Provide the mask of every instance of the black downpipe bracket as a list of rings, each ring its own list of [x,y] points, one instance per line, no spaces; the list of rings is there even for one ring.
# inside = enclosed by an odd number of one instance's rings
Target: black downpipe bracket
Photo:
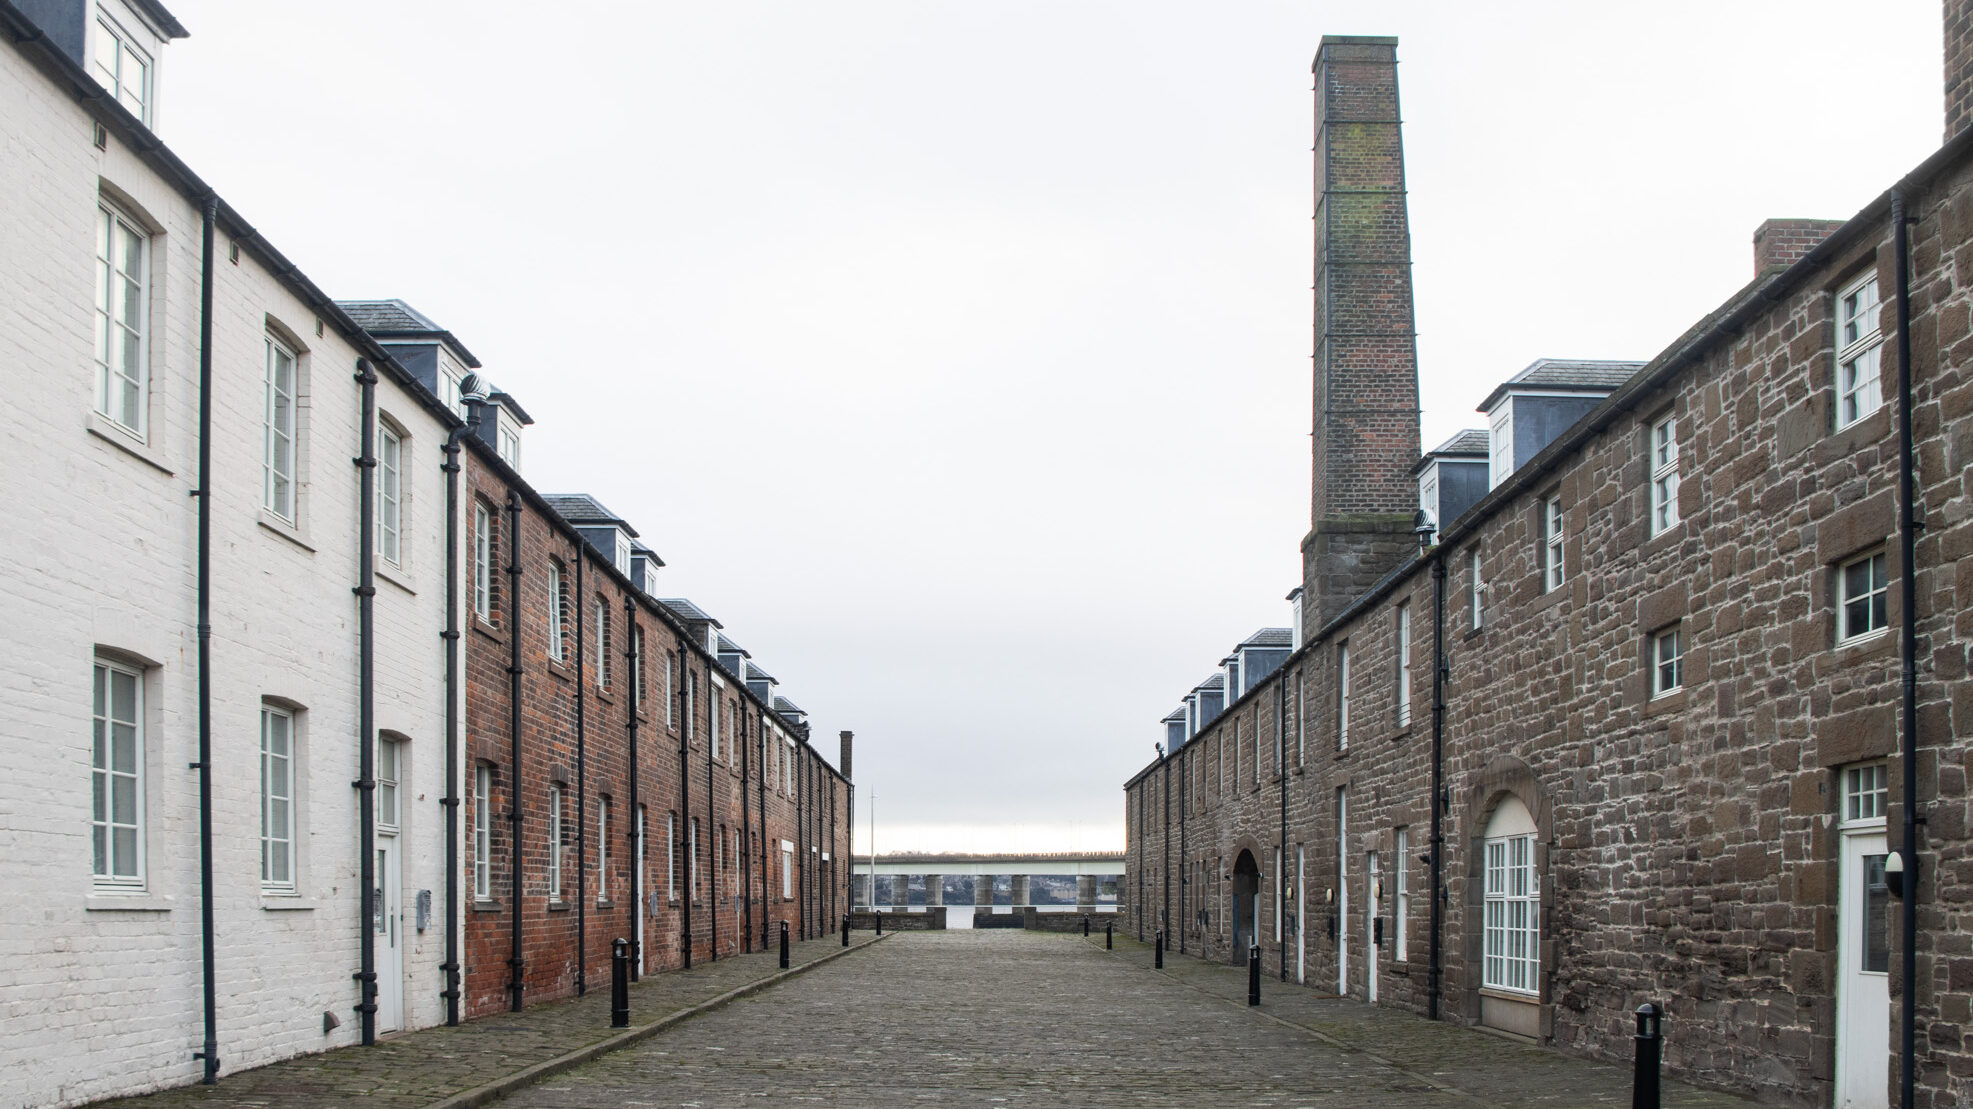
[[[747,742],[748,734],[746,708],[743,701],[737,721],[737,741],[741,748],[742,778],[740,791],[742,802],[740,881],[742,893],[742,923],[735,926],[741,938],[743,952],[753,951],[751,922],[753,915],[752,872],[753,864],[753,839],[751,798],[748,790],[753,770],[752,745]]]
[[[518,490],[508,489],[509,530],[508,601],[505,612],[510,649],[509,678],[510,779],[509,810],[511,862],[510,953],[510,1011],[521,1011],[524,1003],[523,853],[522,846],[522,694],[524,670],[522,664],[521,631],[518,616],[520,606],[522,506]]]
[[[586,678],[587,613],[590,607],[584,580],[587,552],[583,549],[586,541],[579,536],[574,538],[576,578],[575,596],[577,648],[576,653],[576,709],[577,873],[576,910],[577,949],[576,996],[585,996],[587,984],[586,937],[586,878],[588,863],[586,832],[586,704],[588,697]]]
[[[640,797],[639,722],[646,677],[640,630],[636,622],[637,606],[632,597],[626,593],[624,603],[627,642],[625,653],[628,671],[631,676],[627,733],[629,770],[628,777],[628,816],[626,836],[631,848],[631,901],[632,919],[630,981],[640,981],[643,956],[641,937],[646,917],[642,884],[646,831]]]
[[[212,325],[214,282],[214,242],[218,197],[209,193],[202,204],[202,263],[200,305],[200,395],[197,529],[198,743],[203,1014],[203,1048],[195,1057],[204,1061],[202,1084],[214,1085],[219,1071],[216,1020],[216,949],[212,832],[211,701],[211,515]]]
[[[444,633],[446,668],[446,793],[441,802],[446,819],[445,958],[441,968],[444,978],[443,997],[448,1027],[459,1024],[459,831],[461,735],[458,709],[461,641],[459,602],[459,513],[460,437],[477,430],[478,405],[468,404],[469,424],[451,429],[443,449],[446,490],[446,629]]]
[[[1431,807],[1429,857],[1431,899],[1429,923],[1429,958],[1427,980],[1427,1019],[1438,1020],[1441,996],[1444,897],[1442,868],[1444,799],[1443,768],[1443,730],[1445,711],[1444,683],[1449,671],[1444,648],[1444,596],[1446,577],[1443,549],[1435,552],[1432,574],[1434,588],[1433,673],[1431,761]],[[1407,865],[1407,860],[1399,859],[1399,866]]]
[[[360,971],[354,976],[360,985],[360,1044],[374,1045],[377,988],[373,921],[378,910],[375,865],[375,817],[374,633],[375,483],[376,469],[375,444],[377,375],[369,362],[359,357],[355,376],[361,391],[361,456],[354,461],[360,476],[359,511],[359,582],[353,591],[358,599],[359,778],[355,783],[359,805]]]
[[[1901,1048],[1900,1107],[1910,1109],[1914,1104],[1917,1056],[1915,1050],[1917,905],[1920,878],[1917,853],[1918,759],[1917,714],[1916,570],[1915,447],[1912,423],[1912,390],[1908,222],[1902,187],[1891,190],[1891,213],[1895,245],[1897,354],[1900,444],[1899,491],[1901,579],[1901,653],[1902,673],[1901,730],[1903,863],[1905,871],[1900,919],[1902,928]]]
[[[687,834],[691,818],[689,752],[696,698],[689,695],[691,684],[688,653],[682,649],[679,653],[679,687],[675,695],[683,706],[679,745],[680,818],[682,825],[676,833],[688,837],[689,866],[695,866],[697,859],[697,837]],[[688,886],[682,912],[683,967],[689,969],[692,965],[692,905],[697,896],[697,888]]]

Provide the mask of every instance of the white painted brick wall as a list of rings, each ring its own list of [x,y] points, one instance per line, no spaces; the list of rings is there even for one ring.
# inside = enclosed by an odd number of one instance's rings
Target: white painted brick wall
[[[0,1105],[62,1105],[198,1080],[202,1034],[198,861],[195,591],[200,212],[120,145],[94,150],[89,117],[9,44],[0,44],[0,360],[12,406],[0,447],[9,505],[0,550],[0,889]],[[334,334],[315,336],[315,314],[251,261],[230,265],[220,236],[214,318],[213,715],[216,910],[220,1056],[226,1072],[355,1041],[359,934],[356,577],[358,400],[354,350]],[[431,889],[436,915],[444,909],[444,497],[441,424],[386,378],[378,403],[408,429],[406,569],[377,591],[377,724],[410,737],[403,795],[404,1010],[409,1027],[442,1020],[443,915],[421,937],[410,929],[416,890]],[[111,911],[90,891],[90,666],[99,644],[149,659],[148,890],[140,911]],[[91,430],[94,218],[100,182],[155,223],[150,354],[155,400],[150,446],[132,454]],[[263,524],[260,510],[263,338],[271,316],[305,343],[304,547]],[[303,911],[264,909],[259,879],[258,713],[268,695],[304,704],[298,784]],[[322,1012],[336,1013],[342,1028],[323,1035]]]

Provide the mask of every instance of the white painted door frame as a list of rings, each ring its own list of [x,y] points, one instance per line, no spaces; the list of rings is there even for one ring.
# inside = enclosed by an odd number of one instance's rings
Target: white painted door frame
[[[1837,984],[1836,1109],[1884,1109],[1888,1104],[1890,1017],[1887,923],[1883,920],[1889,897],[1883,890],[1883,859],[1887,852],[1887,834],[1881,827],[1844,833],[1840,837],[1838,979]],[[1875,954],[1886,970],[1878,971],[1868,968],[1871,909],[1875,909],[1881,949]]]

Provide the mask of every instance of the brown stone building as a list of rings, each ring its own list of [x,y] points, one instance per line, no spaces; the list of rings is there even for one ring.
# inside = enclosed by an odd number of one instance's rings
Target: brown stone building
[[[539,494],[519,473],[521,428],[531,420],[510,395],[477,389],[463,367],[479,365],[452,335],[398,301],[348,303],[345,308],[442,397],[457,395],[468,416],[460,453],[464,759],[461,870],[463,896],[462,1009],[467,1017],[580,993],[609,982],[613,939],[630,940],[633,975],[766,948],[785,921],[794,939],[825,935],[846,908],[851,804],[849,732],[843,732],[840,771],[811,746],[805,713],[774,691],[775,681],[721,634],[719,623],[688,601],[655,597],[660,560],[628,522],[587,495]]]
[[[1666,1067],[1683,1078],[1798,1105],[1892,1105],[1908,1075],[1918,1106],[1973,1104],[1973,932],[1961,907],[1973,898],[1967,779],[1973,720],[1973,299],[1961,277],[1973,262],[1973,137],[1957,128],[1967,119],[1966,3],[1947,4],[1948,142],[1847,222],[1772,221],[1757,234],[1755,279],[1648,364],[1538,363],[1490,396],[1486,490],[1442,519],[1413,516],[1448,464],[1472,462],[1468,433],[1420,464],[1393,39],[1326,38],[1317,57],[1317,260],[1314,509],[1292,653],[1264,672],[1229,665],[1187,700],[1214,708],[1168,716],[1166,753],[1126,783],[1130,926],[1207,958],[1239,960],[1256,944],[1270,976],[1607,1058],[1628,1058],[1637,1006],[1665,1006]],[[1896,888],[1897,863],[1916,878],[1908,917]]]

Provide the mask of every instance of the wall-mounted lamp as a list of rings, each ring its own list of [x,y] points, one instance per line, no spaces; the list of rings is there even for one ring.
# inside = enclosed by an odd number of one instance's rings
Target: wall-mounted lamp
[[[1325,904],[1334,904],[1334,891],[1333,887],[1325,888],[1324,896]]]
[[[1383,883],[1381,877],[1377,878],[1373,878],[1371,884],[1371,896],[1373,901],[1381,903],[1383,892]]]
[[[1901,900],[1906,898],[1908,871],[1911,878],[1911,886],[1915,888],[1916,874],[1916,865],[1907,867],[1902,849],[1890,851],[1885,861],[1885,881],[1890,893]]]

